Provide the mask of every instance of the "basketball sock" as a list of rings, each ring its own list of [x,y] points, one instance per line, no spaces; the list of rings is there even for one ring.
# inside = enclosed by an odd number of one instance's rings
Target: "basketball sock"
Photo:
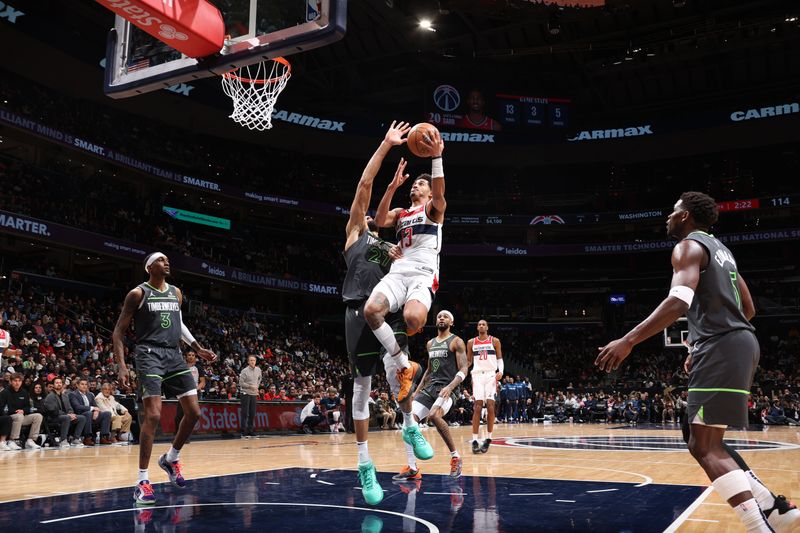
[[[409,368],[411,367],[408,357],[404,352],[400,351],[395,356],[394,354],[393,359],[398,370]]]
[[[394,356],[399,353],[401,349],[396,339],[394,331],[388,323],[384,322],[381,326],[376,329],[372,330],[374,334],[381,344],[386,350],[388,354]],[[402,362],[402,360],[395,359],[396,364]],[[406,364],[407,362],[407,356],[406,358]]]
[[[330,424],[329,427],[330,431],[333,432],[335,431],[336,424]]]
[[[451,452],[450,453],[451,457],[459,458],[460,456],[458,451],[456,450]]]
[[[138,472],[138,482],[143,482],[141,481],[149,482],[149,474],[148,469],[139,469]]]
[[[169,450],[166,455],[166,460],[169,462],[175,462],[179,460],[180,452],[180,450],[176,450],[173,446]]]
[[[359,464],[369,463],[371,459],[370,459],[368,447],[368,441],[362,442],[357,442],[358,450],[358,458]]]
[[[414,450],[412,445],[405,443],[406,450],[407,454],[407,462],[410,469],[416,471],[417,469],[416,458],[414,454]]]
[[[735,511],[745,527],[748,533],[774,533],[774,531],[769,525],[764,514],[755,499],[752,498],[734,507]]]
[[[488,432],[487,434],[487,438],[490,439],[494,438],[492,436],[492,432]]]
[[[472,440],[477,442],[478,440],[478,435],[476,434],[472,434]]]
[[[418,426],[418,424],[412,412],[410,411],[408,412],[403,412],[403,427],[408,428]]]
[[[747,474],[750,487],[752,493],[762,510],[769,510],[775,505],[775,496],[771,492],[751,470],[748,470],[744,472]]]

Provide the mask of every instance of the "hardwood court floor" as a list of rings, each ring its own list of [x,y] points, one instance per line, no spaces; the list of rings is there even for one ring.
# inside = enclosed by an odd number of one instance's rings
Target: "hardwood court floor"
[[[464,461],[463,474],[469,476],[535,480],[539,488],[560,480],[632,484],[630,486],[708,486],[708,480],[686,450],[678,430],[598,424],[513,425],[497,424],[494,433],[495,443],[487,454],[472,455],[469,446],[471,429],[465,426],[451,428]],[[7,502],[133,486],[136,475],[138,446],[111,446],[79,449],[12,452],[0,452],[0,524],[9,524],[13,517]],[[181,457],[188,480],[280,469],[355,470],[357,455],[354,434],[298,435],[261,438],[194,441],[185,447]],[[752,468],[775,494],[785,494],[791,500],[800,501],[800,432],[791,427],[771,427],[762,431],[730,431],[726,435]],[[683,532],[744,531],[732,510],[712,491],[701,488],[696,491],[701,495],[672,522],[672,530]],[[405,454],[399,431],[372,431],[369,440],[370,452],[379,472],[390,474],[404,466]],[[449,472],[449,453],[433,427],[424,432],[437,454],[431,461],[422,463],[423,481]],[[168,449],[168,444],[156,444],[149,474],[154,482],[166,481],[166,476],[156,465],[157,457]],[[604,505],[603,513],[626,512],[613,506]],[[517,498],[520,505],[533,504],[531,499]],[[497,489],[497,499],[510,498]],[[654,530],[643,520],[641,530]],[[470,486],[467,482],[465,498],[470,499]],[[357,496],[354,505],[367,506]],[[545,506],[548,502],[538,499],[534,505]],[[584,492],[600,492],[618,490],[609,488]],[[537,492],[513,496],[549,494]]]

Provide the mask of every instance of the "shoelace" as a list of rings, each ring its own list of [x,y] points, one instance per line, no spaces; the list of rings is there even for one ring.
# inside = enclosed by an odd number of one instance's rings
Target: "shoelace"
[[[411,437],[414,442],[413,446],[420,445],[424,445],[425,440],[418,428],[415,427],[410,429]]]
[[[368,476],[369,472],[368,470],[361,470],[359,474],[362,485],[368,491],[372,489],[374,484],[372,476]]]
[[[182,468],[179,462],[175,462],[171,465],[174,471],[176,477],[180,477],[182,476],[181,469]]]
[[[451,471],[455,471],[458,467],[459,462],[460,458],[456,457],[452,457],[454,458],[451,458]]]
[[[139,485],[139,486],[144,496],[152,496],[153,494],[153,490],[150,484],[148,483],[143,483]]]

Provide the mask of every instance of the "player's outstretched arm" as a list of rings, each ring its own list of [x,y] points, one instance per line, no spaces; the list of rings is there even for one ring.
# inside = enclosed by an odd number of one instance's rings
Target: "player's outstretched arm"
[[[119,317],[112,334],[112,341],[114,354],[118,365],[118,379],[122,387],[128,388],[130,384],[127,366],[125,362],[124,336],[129,327],[135,313],[142,301],[144,294],[141,288],[136,287],[127,294]]]
[[[698,284],[701,266],[706,253],[700,244],[691,240],[684,240],[676,245],[672,255],[673,274],[670,293],[654,311],[642,322],[621,338],[613,341],[607,345],[599,348],[600,352],[594,364],[607,372],[615,371],[629,354],[634,346],[661,331],[686,313],[691,303],[691,299]]]
[[[444,147],[444,143],[438,130],[433,130],[432,137],[429,141],[426,137],[423,142],[426,144],[431,152],[432,169],[431,170],[431,191],[432,195],[431,206],[431,210],[428,214],[432,220],[441,223],[444,219],[444,215],[446,208],[444,175],[442,158]]]
[[[390,209],[391,201],[397,189],[409,178],[409,174],[404,173],[407,163],[408,162],[401,158],[392,180],[386,190],[380,202],[376,212],[375,223],[380,227],[394,227],[397,216],[403,210],[400,208]]]
[[[385,157],[393,146],[403,145],[408,139],[404,137],[410,129],[410,125],[406,122],[397,123],[393,121],[383,140],[368,162],[359,181],[354,199],[351,205],[349,220],[346,226],[346,234],[349,242],[352,234],[356,232],[358,237],[365,230],[366,226],[364,219],[369,206],[374,179],[378,172]]]

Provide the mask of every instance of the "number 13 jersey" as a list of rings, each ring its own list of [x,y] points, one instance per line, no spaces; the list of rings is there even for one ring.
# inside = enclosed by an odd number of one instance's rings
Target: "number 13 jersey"
[[[423,266],[432,269],[433,273],[437,273],[439,268],[439,254],[441,250],[442,238],[442,225],[428,218],[427,209],[428,201],[423,205],[415,208],[402,210],[397,217],[395,228],[398,244],[402,249],[403,257],[393,263],[392,270],[410,267],[412,262],[415,266]]]

